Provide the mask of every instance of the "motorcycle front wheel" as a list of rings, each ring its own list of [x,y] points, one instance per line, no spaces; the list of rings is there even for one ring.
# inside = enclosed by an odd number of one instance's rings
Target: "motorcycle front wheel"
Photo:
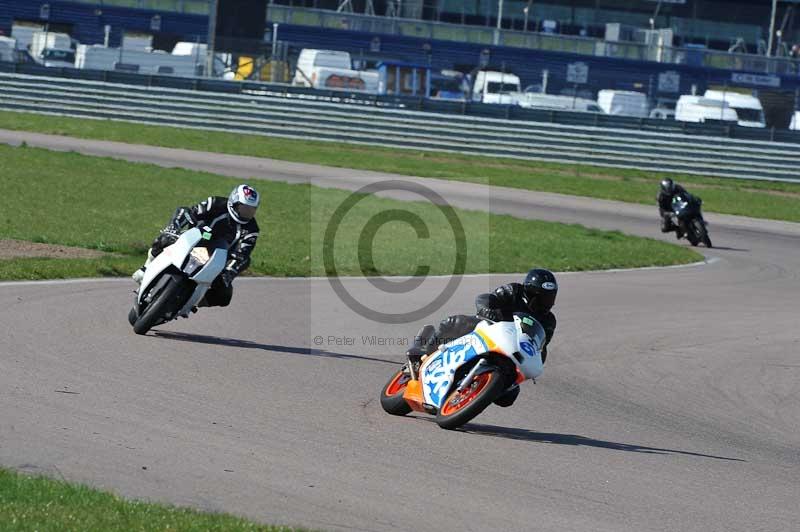
[[[170,280],[161,290],[158,294],[154,295],[153,299],[150,303],[136,320],[133,326],[134,332],[140,335],[144,335],[164,317],[169,312],[175,310],[178,297],[182,291],[182,278],[173,275]]]
[[[499,369],[494,369],[474,376],[471,382],[462,390],[454,389],[445,399],[436,416],[436,422],[442,429],[454,429],[463,425],[478,415],[494,401],[506,389],[506,384]]]
[[[389,380],[382,390],[380,402],[383,409],[389,414],[403,416],[411,412],[411,408],[403,397],[405,391],[411,376],[402,370],[400,370]]]

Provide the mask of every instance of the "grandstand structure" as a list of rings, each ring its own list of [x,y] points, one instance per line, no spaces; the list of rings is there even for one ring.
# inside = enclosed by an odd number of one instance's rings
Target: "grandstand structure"
[[[702,38],[702,28],[715,35],[743,35],[747,51],[753,46],[749,39],[763,40],[769,22],[751,24],[768,16],[770,0],[729,1],[715,0],[687,0],[684,4],[643,0],[537,0],[532,3],[506,0],[500,27],[496,23],[497,1],[474,0],[461,2],[404,0],[400,5],[385,1],[343,0],[275,0],[268,5],[265,41],[281,41],[281,52],[289,62],[304,48],[321,48],[348,51],[360,66],[373,66],[384,60],[399,61],[464,72],[484,67],[518,74],[523,86],[546,87],[547,92],[557,94],[592,95],[601,89],[635,90],[647,93],[653,102],[674,100],[681,94],[704,91],[708,87],[737,87],[796,94],[800,88],[800,64],[793,58],[715,51],[706,48],[669,46],[663,42],[639,42],[593,36],[603,21],[623,21],[618,29],[623,34],[627,23],[640,25],[649,12],[656,32],[670,24],[680,44]],[[108,26],[108,45],[119,46],[126,32],[152,34],[154,46],[167,50],[177,41],[206,42],[209,19],[209,2],[205,0],[0,0],[0,32],[8,34],[15,22],[45,23],[52,31],[66,31],[83,44],[104,43]],[[775,24],[789,35],[795,32],[792,4],[783,3]],[[586,28],[586,36],[541,31],[544,17],[554,17],[563,32]],[[702,17],[717,17],[723,4],[741,12],[714,22]],[[522,6],[532,6],[527,32],[519,18]],[[454,5],[471,7],[469,14],[462,8],[461,18],[453,19]],[[677,31],[682,24],[696,29],[698,33]],[[581,79],[572,75],[577,71],[589,73]],[[274,23],[278,34],[271,34]]]

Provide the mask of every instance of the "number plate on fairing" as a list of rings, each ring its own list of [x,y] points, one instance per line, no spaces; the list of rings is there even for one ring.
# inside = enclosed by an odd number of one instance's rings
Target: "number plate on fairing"
[[[425,362],[421,375],[425,402],[440,407],[445,394],[452,384],[454,375],[458,368],[473,358],[487,351],[486,345],[481,337],[475,333],[471,333],[446,346],[430,360]]]

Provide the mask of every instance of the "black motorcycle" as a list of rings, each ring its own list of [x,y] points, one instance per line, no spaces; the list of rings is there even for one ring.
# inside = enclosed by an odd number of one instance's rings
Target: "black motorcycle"
[[[678,233],[678,237],[685,236],[692,246],[696,246],[701,242],[708,248],[712,248],[712,243],[709,237],[706,223],[703,218],[701,210],[702,201],[698,198],[692,196],[686,197],[682,195],[676,195],[672,201],[672,222],[676,226]]]

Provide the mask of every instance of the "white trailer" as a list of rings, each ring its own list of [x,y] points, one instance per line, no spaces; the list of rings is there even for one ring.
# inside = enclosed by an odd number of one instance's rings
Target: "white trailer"
[[[603,89],[598,92],[597,103],[604,112],[610,115],[630,116],[640,118],[648,118],[650,110],[647,97],[644,93],[633,91],[627,91]]]
[[[130,51],[117,48],[109,48],[98,45],[79,45],[75,60],[75,67],[82,69],[105,70],[121,70],[145,74],[173,75],[183,77],[195,77],[202,74],[204,58],[199,56],[175,55],[160,51],[152,52]]]

